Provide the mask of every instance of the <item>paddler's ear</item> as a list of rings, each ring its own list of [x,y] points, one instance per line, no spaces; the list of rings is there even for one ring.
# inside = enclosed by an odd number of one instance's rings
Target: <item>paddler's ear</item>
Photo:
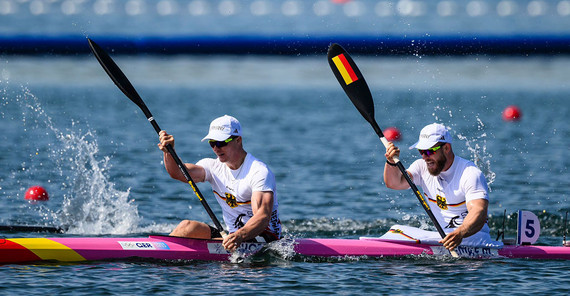
[[[449,143],[445,143],[442,148],[443,148],[445,153],[447,154],[451,152],[452,150],[451,144]]]
[[[242,146],[242,138],[241,136],[237,136],[234,140],[239,146]]]

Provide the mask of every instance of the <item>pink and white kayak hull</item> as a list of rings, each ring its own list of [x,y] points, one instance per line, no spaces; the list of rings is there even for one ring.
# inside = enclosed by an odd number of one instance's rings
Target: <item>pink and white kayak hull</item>
[[[219,240],[210,240],[192,239],[164,236],[151,236],[144,238],[62,237],[58,238],[6,238],[0,239],[0,264],[45,261],[68,262],[112,260],[122,260],[130,258],[145,258],[161,260],[183,260],[228,261],[231,254],[224,249]],[[359,256],[378,257],[395,257],[417,255],[429,255],[444,256],[450,254],[443,246],[384,240],[372,238],[360,239],[297,239],[289,243],[277,242],[291,249],[292,253],[304,256],[333,257]],[[494,258],[498,257],[540,259],[559,259],[570,260],[570,247],[538,246],[511,246],[507,245],[499,249],[478,247],[459,247],[457,251],[461,257],[478,258]],[[240,247],[239,252],[246,255],[256,253],[266,245],[261,243],[243,243]]]

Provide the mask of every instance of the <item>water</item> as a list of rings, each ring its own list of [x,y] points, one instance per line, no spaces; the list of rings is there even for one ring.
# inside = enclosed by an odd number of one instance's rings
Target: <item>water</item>
[[[381,182],[384,149],[374,132],[351,104],[332,75],[324,56],[297,57],[205,56],[120,56],[115,59],[134,85],[161,127],[176,136],[176,149],[182,160],[193,161],[213,155],[208,145],[200,142],[212,118],[225,114],[235,115],[242,123],[246,150],[269,164],[277,177],[281,217],[287,237],[340,237],[379,236],[396,223],[427,227],[431,224],[411,192],[388,190]],[[162,166],[162,153],[156,148],[157,136],[141,112],[111,82],[92,56],[62,57],[9,57],[0,58],[0,141],[2,169],[0,175],[0,225],[26,224],[71,227],[63,236],[145,236],[152,233],[168,233],[181,219],[188,218],[209,222],[209,218],[187,184],[171,180]],[[418,131],[426,124],[436,121],[451,126],[455,153],[478,162],[491,185],[490,222],[493,237],[501,227],[505,209],[507,214],[506,237],[515,237],[517,209],[532,210],[541,219],[542,231],[538,244],[561,245],[564,213],[570,209],[567,190],[570,105],[567,100],[570,92],[568,81],[569,57],[495,58],[476,56],[459,58],[403,57],[382,58],[354,56],[373,91],[377,120],[381,127],[397,126],[402,132],[403,164],[409,164],[419,155],[404,148],[416,141]],[[8,265],[0,267],[0,290],[11,293],[76,295],[161,294],[191,295],[212,294],[344,294],[502,294],[527,295],[530,291],[540,294],[567,295],[570,287],[567,261],[433,259],[423,257],[388,259],[354,258],[333,259],[286,257],[275,254],[266,263],[169,262],[96,262],[81,264]],[[26,187],[42,184],[50,194],[50,202],[32,205],[23,200]],[[520,122],[502,122],[501,111],[510,104],[517,104],[524,114]],[[222,217],[207,185],[199,185],[218,217]],[[59,234],[3,233],[7,237],[55,236]]]

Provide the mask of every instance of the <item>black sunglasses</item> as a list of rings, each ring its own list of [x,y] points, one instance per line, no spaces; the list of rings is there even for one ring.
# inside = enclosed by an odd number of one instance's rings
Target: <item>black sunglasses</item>
[[[236,138],[238,138],[235,136],[233,136],[223,141],[209,140],[208,142],[212,148],[216,147],[221,148],[227,146],[229,142],[230,142]]]

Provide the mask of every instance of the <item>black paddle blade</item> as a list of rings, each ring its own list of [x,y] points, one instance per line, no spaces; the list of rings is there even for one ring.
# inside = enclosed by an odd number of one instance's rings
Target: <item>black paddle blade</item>
[[[369,88],[361,72],[349,54],[339,45],[335,43],[330,46],[328,51],[327,58],[330,66],[335,76],[347,95],[350,99],[357,109],[368,122],[374,125],[376,123],[374,117],[374,102]]]
[[[91,39],[87,38],[91,49],[97,59],[103,68],[119,89],[132,101],[139,106],[157,133],[160,133],[161,130],[149,110],[128,79],[108,54],[95,43]],[[223,228],[191,177],[185,166],[177,155],[174,149],[171,145],[167,145],[166,148],[178,166],[195,193],[216,226],[224,238],[227,235],[223,229]]]
[[[151,118],[152,116],[145,104],[137,92],[128,79],[121,70],[107,53],[97,44],[93,41],[91,39],[87,38],[90,48],[93,53],[103,68],[112,80],[121,91],[132,101],[139,106],[147,118]]]

